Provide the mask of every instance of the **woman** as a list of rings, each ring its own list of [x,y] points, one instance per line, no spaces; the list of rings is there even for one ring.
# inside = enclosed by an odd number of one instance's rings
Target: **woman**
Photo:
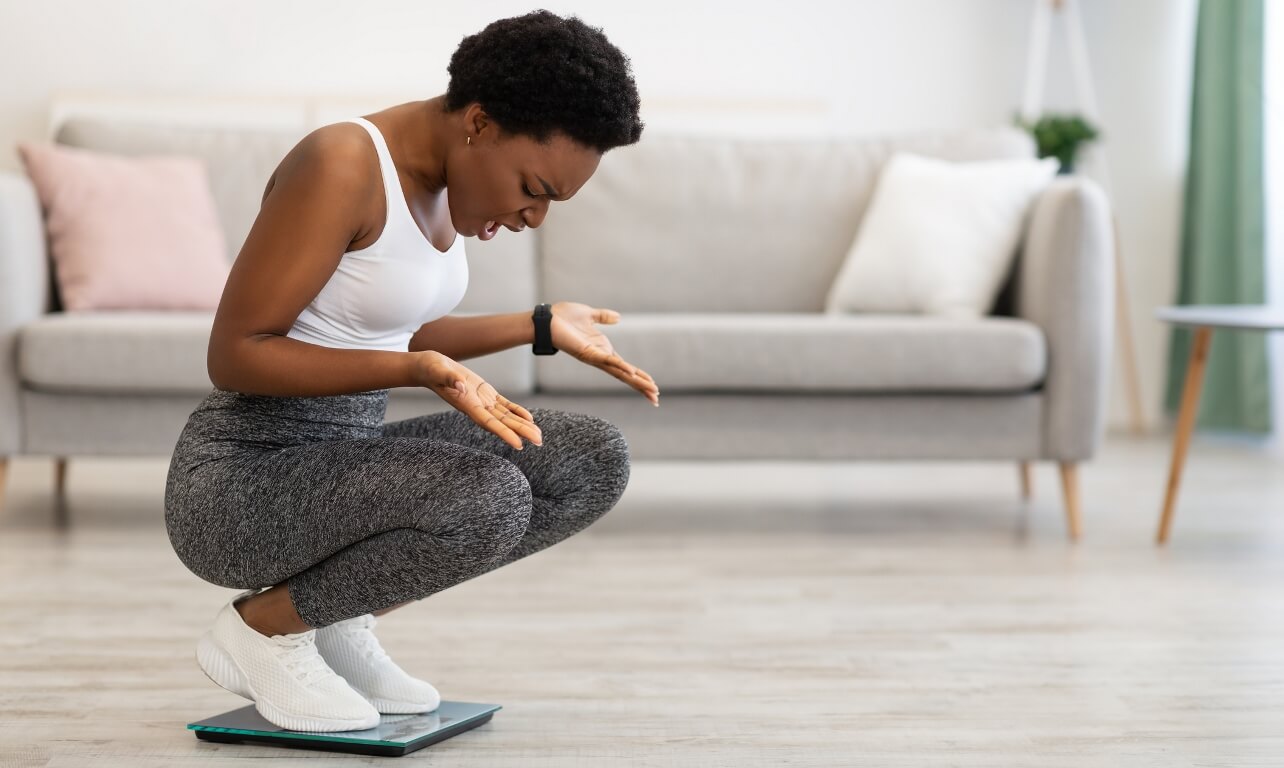
[[[541,354],[561,350],[629,384],[658,407],[658,387],[649,375],[622,359],[594,323],[615,323],[619,313],[572,302],[554,302],[547,322],[526,311],[475,317],[448,317],[467,287],[462,237],[493,238],[501,225],[513,231],[540,226],[552,200],[567,200],[592,176],[604,151],[638,141],[643,125],[628,59],[596,27],[542,11],[498,21],[462,41],[452,57],[446,94],[315,129],[287,154],[268,181],[261,210],[228,277],[211,334],[207,364],[214,389],[191,414],[176,444],[166,485],[166,525],[176,553],[187,568],[213,584],[245,590],[225,604],[197,646],[198,663],[215,683],[248,698],[268,721],[288,730],[332,731],[371,728],[384,713],[431,712],[441,699],[433,685],[410,676],[391,660],[372,633],[376,616],[546,548],[588,526],[616,503],[628,482],[628,444],[616,427],[593,415],[518,406],[458,361],[533,342]],[[456,409],[384,424],[388,390],[396,386],[426,386]]]

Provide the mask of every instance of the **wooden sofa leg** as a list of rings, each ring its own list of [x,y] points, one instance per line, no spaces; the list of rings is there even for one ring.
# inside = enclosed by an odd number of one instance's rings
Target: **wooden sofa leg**
[[[61,528],[69,526],[69,517],[66,499],[67,457],[55,457],[54,474],[55,474],[54,503],[55,525]]]
[[[66,483],[67,461],[66,457],[56,457],[55,462],[55,493],[60,498],[65,497]]]
[[[1079,539],[1081,526],[1080,503],[1077,464],[1073,462],[1063,462],[1059,464],[1070,539],[1075,542]]]
[[[1029,500],[1032,495],[1032,481],[1031,464],[1027,461],[1021,461],[1019,464],[1019,470],[1021,493],[1022,500]]]

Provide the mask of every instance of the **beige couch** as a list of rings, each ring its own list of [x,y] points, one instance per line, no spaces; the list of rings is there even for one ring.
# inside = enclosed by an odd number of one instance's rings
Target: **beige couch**
[[[782,140],[649,134],[640,144],[607,152],[594,178],[569,202],[555,204],[540,230],[502,234],[488,244],[469,239],[470,286],[458,313],[512,312],[542,301],[572,300],[619,310],[623,321],[605,329],[621,355],[652,373],[664,392],[658,409],[625,384],[568,356],[534,357],[527,346],[465,362],[518,403],[595,413],[620,426],[636,459],[948,459],[1059,462],[1066,485],[1071,534],[1078,532],[1075,466],[1094,455],[1102,435],[1112,322],[1112,248],[1108,203],[1097,186],[1082,178],[1060,177],[1036,200],[1015,269],[993,315],[970,323],[928,317],[822,315],[823,298],[858,227],[881,164],[896,147],[956,160],[1032,155],[1026,135],[1002,128],[956,135]],[[0,173],[0,493],[7,455],[45,455],[63,462],[74,456],[168,456],[189,412],[210,389],[205,356],[213,312],[62,312],[53,286],[39,204],[25,175]],[[254,218],[265,180],[285,152],[313,126],[260,127],[164,123],[100,117],[73,117],[58,124],[54,137],[64,144],[122,153],[183,152],[205,157],[232,259]],[[429,390],[405,388],[391,392],[388,420],[448,408]]]

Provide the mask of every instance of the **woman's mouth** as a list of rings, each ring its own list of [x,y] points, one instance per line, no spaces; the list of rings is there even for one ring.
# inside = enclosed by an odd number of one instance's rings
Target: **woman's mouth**
[[[498,222],[492,220],[486,222],[482,229],[477,235],[479,239],[485,241],[493,238],[497,233],[500,226]]]

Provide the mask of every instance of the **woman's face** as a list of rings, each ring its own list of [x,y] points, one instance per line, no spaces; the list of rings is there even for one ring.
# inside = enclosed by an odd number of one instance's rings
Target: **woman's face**
[[[446,158],[447,199],[454,228],[459,234],[489,241],[503,225],[515,231],[541,225],[551,201],[570,199],[595,172],[602,154],[559,133],[543,144],[525,135],[506,133],[475,104],[466,108],[464,125],[473,142],[459,141]]]

